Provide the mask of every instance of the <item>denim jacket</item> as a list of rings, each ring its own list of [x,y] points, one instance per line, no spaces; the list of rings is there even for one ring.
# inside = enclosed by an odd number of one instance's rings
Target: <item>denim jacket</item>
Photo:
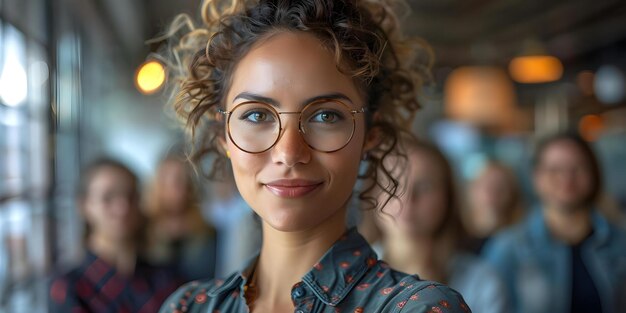
[[[291,296],[294,306],[294,312],[298,313],[365,312],[369,313],[380,312],[470,312],[461,295],[448,287],[437,283],[420,280],[417,276],[404,274],[391,269],[383,262],[377,260],[377,256],[364,239],[355,229],[351,229],[329,249],[319,262],[292,288]],[[216,280],[188,283],[172,295],[161,308],[160,313],[185,312],[195,313],[204,312],[249,312],[243,294],[247,271],[236,273],[224,280]]]
[[[514,312],[553,313],[570,312],[572,285],[572,257],[570,247],[554,239],[547,228],[541,210],[535,210],[524,222],[499,234],[488,242],[483,252],[486,259],[496,267],[509,287],[511,301],[514,307]],[[626,297],[626,233],[612,225],[603,216],[592,212],[593,234],[582,243],[581,250],[582,258],[599,294],[603,313],[626,312],[623,301]]]

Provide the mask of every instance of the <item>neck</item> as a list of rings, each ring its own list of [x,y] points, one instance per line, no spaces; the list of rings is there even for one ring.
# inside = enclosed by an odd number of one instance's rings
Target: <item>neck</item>
[[[255,272],[256,282],[258,289],[258,298],[255,303],[256,308],[262,307],[268,309],[262,311],[281,311],[275,308],[294,307],[290,296],[292,287],[315,265],[328,250],[345,232],[345,209],[342,209],[323,224],[305,231],[287,232],[279,231],[264,222],[263,227],[263,243]]]
[[[583,241],[589,234],[592,230],[592,221],[590,211],[589,209],[583,207],[563,209],[552,206],[547,206],[543,212],[546,223],[551,234],[557,239],[570,245],[574,245]]]
[[[174,215],[166,215],[161,218],[156,224],[155,222],[156,229],[154,229],[157,237],[163,238],[167,241],[176,240],[186,236],[191,230],[192,223],[189,223],[190,220],[185,217],[187,216],[180,214]]]
[[[137,256],[135,244],[128,240],[124,241],[118,241],[110,240],[102,236],[91,235],[88,240],[88,247],[94,254],[116,268],[117,271],[126,275],[133,273]]]
[[[421,278],[446,283],[446,268],[449,257],[452,253],[452,249],[447,246],[445,238],[437,238],[425,235],[423,236],[415,236],[412,238],[394,238],[386,237],[384,244],[385,252],[385,259],[392,267],[410,274],[418,274]]]

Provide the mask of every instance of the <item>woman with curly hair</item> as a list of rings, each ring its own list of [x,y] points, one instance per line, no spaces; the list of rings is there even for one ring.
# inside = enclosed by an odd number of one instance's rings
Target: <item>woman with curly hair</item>
[[[355,229],[346,230],[346,210],[362,165],[366,191],[387,180],[392,182],[380,187],[387,195],[384,203],[377,203],[377,198],[363,193],[359,197],[379,209],[396,193],[397,183],[383,161],[389,156],[402,154],[395,142],[406,133],[414,113],[418,109],[417,94],[421,80],[430,65],[423,57],[429,53],[416,41],[406,40],[400,35],[395,16],[385,3],[359,0],[234,1],[206,1],[202,7],[203,25],[184,35],[172,46],[176,87],[175,108],[190,129],[195,147],[191,155],[196,161],[213,160],[212,175],[222,174],[231,168],[240,194],[262,220],[263,242],[260,254],[247,267],[224,280],[191,282],[172,295],[163,305],[162,312],[470,312],[460,294],[445,286],[392,270],[382,262]],[[188,18],[180,17],[169,35],[174,36],[183,24],[192,26]],[[380,180],[379,171],[392,179]]]

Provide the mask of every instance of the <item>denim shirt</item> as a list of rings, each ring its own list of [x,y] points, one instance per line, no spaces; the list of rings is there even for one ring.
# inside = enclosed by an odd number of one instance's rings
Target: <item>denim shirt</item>
[[[510,313],[510,305],[508,301],[508,296],[507,287],[495,268],[477,256],[467,253],[460,252],[454,255],[450,260],[448,266],[448,279],[447,284],[462,294],[467,304],[471,307],[474,312],[487,313]]]
[[[498,269],[509,288],[511,301],[514,307],[514,312],[553,313],[570,312],[572,288],[572,257],[570,247],[552,237],[547,228],[541,210],[534,210],[524,223],[502,232],[488,242],[483,251],[485,258]],[[612,225],[602,216],[595,212],[592,214],[593,234],[580,245],[582,258],[599,294],[603,313],[626,312],[625,308],[618,303],[626,297],[626,233]]]
[[[319,262],[292,288],[291,295],[295,313],[347,312],[435,312],[439,313],[450,312],[471,312],[460,294],[448,287],[434,282],[420,280],[417,276],[404,274],[390,269],[384,262],[377,260],[377,256],[360,234],[354,228],[349,231],[329,249]],[[243,288],[246,282],[246,274],[249,270],[236,273],[224,280],[214,280],[203,282],[191,282],[176,291],[162,306],[160,313],[186,312],[195,313],[204,312],[249,312],[243,293]]]

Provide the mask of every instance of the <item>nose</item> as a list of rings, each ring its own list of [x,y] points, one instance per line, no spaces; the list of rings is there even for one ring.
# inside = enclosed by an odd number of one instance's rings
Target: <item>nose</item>
[[[305,164],[311,161],[311,150],[304,140],[299,130],[297,118],[287,118],[292,121],[290,123],[286,123],[276,144],[271,150],[272,160],[278,164],[283,164],[290,168],[295,166],[298,164]]]

